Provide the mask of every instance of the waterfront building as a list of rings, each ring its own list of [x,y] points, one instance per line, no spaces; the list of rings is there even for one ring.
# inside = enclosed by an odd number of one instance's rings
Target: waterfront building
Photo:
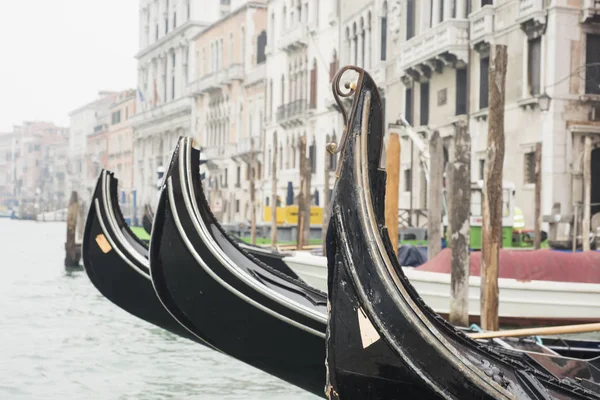
[[[471,181],[483,179],[487,146],[488,119],[488,77],[490,44],[506,44],[508,51],[508,66],[506,80],[504,178],[515,184],[515,205],[523,210],[526,227],[533,228],[534,210],[534,151],[536,143],[541,142],[543,147],[542,172],[542,214],[549,214],[555,204],[561,205],[561,214],[571,214],[582,206],[583,198],[582,179],[584,147],[584,137],[591,136],[591,156],[592,216],[600,209],[600,186],[596,184],[600,174],[600,105],[600,26],[599,22],[600,7],[593,1],[574,2],[565,0],[546,2],[538,0],[480,1],[448,0],[408,1],[388,3],[390,27],[387,51],[391,58],[387,65],[387,122],[394,122],[403,114],[426,141],[433,130],[438,130],[444,139],[446,160],[453,160],[452,138],[459,120],[468,121],[472,144]],[[411,208],[412,223],[416,225],[416,215],[427,207],[426,181],[419,163],[418,153],[409,138],[402,139],[401,208]],[[481,211],[476,207],[471,210],[475,216]]]
[[[267,67],[265,129],[264,178],[259,198],[260,204],[266,207],[271,206],[273,158],[277,146],[277,187],[278,207],[299,203],[297,197],[300,191],[300,157],[299,152],[300,138],[306,136],[306,158],[311,171],[311,197],[313,206],[323,206],[326,163],[329,174],[336,168],[337,156],[329,156],[326,161],[325,148],[327,142],[340,139],[342,134],[342,121],[331,91],[331,81],[340,66],[340,16],[343,7],[338,1],[323,2],[314,0],[306,1],[271,0],[268,4]],[[276,131],[277,143],[272,140]]]
[[[139,51],[136,55],[138,62],[138,74],[136,114],[132,122],[134,130],[134,185],[137,191],[139,204],[152,203],[156,200],[156,184],[158,167],[165,167],[179,136],[199,136],[192,128],[192,101],[186,90],[188,84],[196,79],[195,67],[200,61],[200,55],[191,44],[191,39],[208,26],[241,4],[242,0],[141,0],[139,11]]]
[[[110,121],[107,131],[106,145],[107,155],[105,168],[115,173],[118,180],[119,200],[121,206],[121,210],[127,219],[131,217],[135,214],[134,207],[137,207],[137,197],[134,191],[133,180],[134,173],[133,164],[134,159],[133,154],[133,133],[132,118],[134,117],[136,109],[136,89],[130,89],[122,92],[114,99],[114,103],[109,107]]]
[[[203,150],[207,172],[205,186],[213,213],[224,223],[250,221],[250,178],[253,173],[258,192],[259,182],[263,172],[265,98],[267,26],[267,7],[264,1],[249,1],[208,27],[193,38],[193,45],[199,55],[195,73],[197,78],[189,83],[188,90],[193,99],[193,131],[199,133],[198,140]],[[254,156],[255,167],[253,172],[250,165]]]

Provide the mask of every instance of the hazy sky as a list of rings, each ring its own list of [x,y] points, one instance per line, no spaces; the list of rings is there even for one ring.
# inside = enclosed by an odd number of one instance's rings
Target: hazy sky
[[[98,90],[120,90],[136,87],[136,60],[134,56],[138,49],[138,0],[0,0],[0,132],[11,130],[13,124],[19,124],[24,120],[46,120],[65,126],[69,123],[68,112],[94,100]]]

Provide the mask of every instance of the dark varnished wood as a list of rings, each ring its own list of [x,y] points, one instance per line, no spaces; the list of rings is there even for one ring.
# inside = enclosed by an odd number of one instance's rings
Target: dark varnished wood
[[[222,352],[322,397],[325,379],[324,347],[326,296],[297,280],[291,278],[259,261],[244,250],[224,232],[210,211],[203,193],[198,171],[198,151],[191,148],[190,139],[182,139],[174,156],[181,165],[169,172],[157,208],[150,246],[151,273],[157,293],[167,308],[187,328],[203,337]]]
[[[162,305],[155,292],[150,279],[146,246],[129,229],[118,207],[117,194],[117,180],[108,171],[102,171],[96,186],[86,222],[82,246],[83,260],[86,272],[93,285],[109,300],[132,315],[182,337],[199,342],[198,338],[190,333],[174,319]],[[127,246],[121,242],[109,221],[111,211],[105,205],[105,200],[112,203],[112,208],[117,224],[123,235],[132,247]],[[97,240],[104,240],[110,245],[109,251],[105,244],[103,251]],[[137,251],[139,256],[147,261],[141,263],[138,257],[134,257],[133,251]]]
[[[598,399],[600,394],[592,388],[598,384],[591,371],[595,370],[592,362],[576,361],[572,370],[558,367],[569,359],[548,354],[531,356],[523,352],[502,350],[470,339],[450,325],[425,305],[403,273],[391,247],[383,219],[383,207],[385,188],[385,172],[379,168],[383,139],[383,120],[381,99],[374,81],[364,70],[352,68],[359,73],[352,107],[348,115],[346,134],[340,146],[341,154],[337,180],[332,197],[332,212],[327,239],[328,275],[330,312],[327,337],[328,393],[329,399],[391,399],[395,398],[444,399]],[[334,78],[334,85],[338,85],[345,68]]]

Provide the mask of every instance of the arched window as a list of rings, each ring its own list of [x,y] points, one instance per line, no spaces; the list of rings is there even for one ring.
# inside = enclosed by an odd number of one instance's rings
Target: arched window
[[[345,37],[345,51],[347,63],[351,63],[351,45],[350,28],[346,26]]]
[[[240,59],[241,57],[240,63],[243,65],[245,65],[245,46],[246,40],[245,35],[245,31],[244,27],[241,28],[240,45]]]
[[[366,28],[366,58],[364,61],[364,67],[368,69],[369,68],[370,68],[372,57],[372,42],[371,23],[372,25],[371,11],[369,11],[367,15]]]
[[[270,34],[269,34],[271,42],[273,42],[276,34],[275,15],[274,13],[271,14],[270,25]],[[270,43],[271,48],[273,47],[274,43]]]
[[[292,160],[291,164],[291,168],[294,169],[296,168],[296,139],[294,136],[292,139],[291,150]]]
[[[279,170],[282,170],[283,168],[283,149],[281,141],[279,144]]]
[[[267,36],[266,31],[263,30],[258,36],[257,41],[257,61],[256,59],[257,64],[260,64],[266,61],[265,49],[266,47],[267,40]]]
[[[309,147],[309,160],[311,169],[311,173],[316,173],[316,164],[317,166],[316,157],[316,142],[314,136],[313,136],[311,145]]]
[[[381,17],[381,48],[380,59],[384,61],[386,60],[387,50],[387,1],[383,3]]]
[[[354,57],[353,62],[356,66],[358,63],[358,51],[357,40],[358,36],[357,31],[357,27],[356,22],[353,23],[352,36],[353,45],[354,49],[353,56]]]
[[[284,105],[285,97],[285,77],[283,73],[281,76],[281,98],[280,105]]]
[[[313,59],[313,66],[311,71],[310,82],[310,108],[312,109],[316,108],[317,104],[317,64],[316,59]]]
[[[337,57],[337,53],[335,49],[333,49],[332,62],[331,60],[330,67],[330,72],[329,70],[330,76],[330,82],[332,81],[336,73],[339,68],[339,61]]]
[[[365,46],[366,48],[365,41],[366,38],[365,33],[365,29],[364,18],[361,17],[360,22],[360,35],[361,41],[360,39],[361,47],[360,51],[361,56],[360,57],[361,67],[363,67],[364,69],[365,63]]]
[[[269,119],[272,115],[273,107],[274,103],[273,98],[273,81],[271,78],[269,81],[269,91],[268,95],[269,99],[269,104],[268,113]]]
[[[232,31],[229,36],[229,49],[228,53],[229,63],[230,65],[234,63],[234,54],[233,56],[234,50],[234,36]]]

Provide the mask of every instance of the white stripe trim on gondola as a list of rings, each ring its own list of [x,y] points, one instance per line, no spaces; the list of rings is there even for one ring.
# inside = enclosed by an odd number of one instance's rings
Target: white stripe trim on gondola
[[[364,190],[357,190],[358,216],[360,223],[367,238],[368,250],[378,267],[387,272],[387,277],[381,280],[391,286],[395,286],[400,295],[393,293],[391,297],[400,310],[421,333],[421,337],[456,369],[462,372],[486,394],[503,399],[514,399],[514,395],[492,380],[470,362],[463,360],[456,349],[437,329],[414,301],[400,280],[384,245],[376,220],[372,202],[371,185],[369,173],[368,134],[368,123],[370,96],[367,96],[363,110],[361,131],[355,141],[356,156],[354,158],[355,186]],[[386,335],[391,336],[375,311],[366,294],[361,284],[356,285],[363,304],[370,312],[380,329],[384,331]],[[440,395],[447,396],[445,389],[439,386],[435,381],[430,379],[420,372],[420,367],[413,371],[417,373]],[[402,355],[404,351],[392,340],[387,341]],[[347,243],[344,249],[348,255],[353,254]],[[360,281],[353,271],[354,281]],[[411,358],[404,356],[405,362]]]
[[[97,216],[102,229],[105,235],[111,244],[116,253],[130,266],[138,273],[151,282],[156,296],[163,307],[174,319],[180,325],[208,347],[221,353],[222,351],[207,342],[189,329],[176,318],[165,305],[160,296],[156,293],[156,289],[151,277],[147,272],[140,270],[140,268],[133,264],[119,249],[106,228],[100,213],[100,206],[97,198],[94,200],[95,204]],[[146,263],[150,269],[149,261],[146,259]],[[106,179],[106,175],[102,176]],[[106,200],[106,196],[102,197]],[[103,172],[104,175],[107,172]]]
[[[130,266],[138,273],[150,281],[151,279],[149,275],[142,271],[129,260],[121,251],[116,245],[112,237],[107,230],[100,213],[100,205],[97,197],[94,201],[97,217],[100,224],[102,230],[104,234],[117,254]]]
[[[225,281],[213,271],[208,266],[195,250],[193,245],[187,236],[181,224],[180,218],[176,208],[173,193],[172,177],[169,177],[167,183],[167,189],[169,197],[170,208],[172,213],[175,224],[182,240],[196,261],[205,271],[210,276],[223,287],[236,296],[248,303],[270,315],[280,320],[319,337],[325,338],[325,334],[280,314],[274,311],[244,294],[240,292]],[[191,219],[196,222],[194,218]]]
[[[138,262],[149,270],[149,261],[145,258],[136,250],[133,247],[125,237],[118,226],[114,214],[114,210],[112,206],[112,202],[108,201],[110,194],[109,182],[107,172],[103,170],[102,183],[102,190],[103,204],[109,224],[115,233],[116,237],[127,251]]]
[[[221,263],[226,268],[235,276],[255,290],[278,303],[291,309],[307,317],[323,324],[327,324],[327,316],[310,308],[296,302],[264,285],[251,277],[236,265],[219,246],[214,243],[213,237],[209,234],[197,207],[197,203],[194,192],[191,187],[187,188],[184,178],[187,175],[188,182],[192,185],[190,164],[191,152],[191,147],[189,144],[189,138],[186,138],[184,143],[183,150],[181,154],[185,154],[188,168],[184,169],[183,159],[180,155],[180,183],[184,192],[183,194],[185,205],[193,223],[202,239],[211,252]],[[186,196],[186,191],[190,196]]]

